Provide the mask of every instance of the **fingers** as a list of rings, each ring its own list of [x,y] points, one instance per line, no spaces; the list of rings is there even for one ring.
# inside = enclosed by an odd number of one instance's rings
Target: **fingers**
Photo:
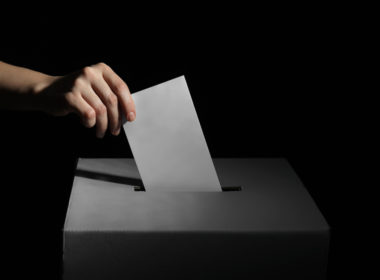
[[[124,81],[113,71],[110,67],[103,63],[100,63],[95,66],[102,71],[103,77],[104,79],[117,97],[119,101],[121,107],[128,121],[132,121],[136,118],[136,114],[135,105],[132,97],[128,87]]]
[[[110,132],[114,135],[118,135],[120,131],[121,123],[119,120],[119,116],[118,99],[106,82],[102,79],[95,79],[92,83],[92,87],[101,100],[104,105],[106,106],[109,126]]]
[[[69,93],[66,98],[67,98],[68,102],[69,103],[72,110],[73,111],[80,117],[82,124],[86,127],[90,128],[94,126],[96,122],[96,113],[92,107],[82,98],[81,94],[79,94]]]
[[[107,109],[100,98],[90,86],[87,89],[82,92],[82,96],[85,101],[92,107],[95,112],[96,116],[96,136],[99,138],[103,138],[107,129],[108,122],[107,113]]]
[[[120,133],[122,115],[123,113],[128,121],[133,121],[136,116],[134,101],[126,84],[110,67],[103,63],[92,66],[84,68],[75,75],[71,90],[67,95],[67,99],[70,109],[80,115],[83,124],[87,127],[93,127],[96,123],[96,135],[100,138],[104,137],[108,126],[112,134],[117,135]]]

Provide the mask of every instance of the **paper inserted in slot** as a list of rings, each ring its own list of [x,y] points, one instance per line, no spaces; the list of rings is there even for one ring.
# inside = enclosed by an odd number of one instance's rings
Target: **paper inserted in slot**
[[[146,191],[222,191],[220,183],[198,119],[196,112],[184,75],[166,82],[132,94],[136,108],[136,119],[132,122],[126,122],[123,126]]]

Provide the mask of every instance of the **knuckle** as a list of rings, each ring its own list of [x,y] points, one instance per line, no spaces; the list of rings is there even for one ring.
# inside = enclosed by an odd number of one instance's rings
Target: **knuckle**
[[[93,72],[95,71],[92,67],[88,66],[87,66],[83,68],[82,71],[82,75],[87,78],[91,78],[93,77],[95,73]]]
[[[76,78],[73,84],[74,89],[77,89],[75,90],[82,88],[84,85],[84,80],[82,78],[78,77],[79,78]]]
[[[83,124],[87,127],[90,128],[94,126],[96,122],[95,117],[95,111],[92,109],[88,109],[83,113],[82,120]]]
[[[70,92],[66,94],[65,93],[64,98],[68,104],[72,104],[73,103],[74,95],[72,92]]]
[[[105,114],[107,110],[105,106],[102,104],[98,104],[100,105],[95,106],[95,110],[97,114],[101,115]]]
[[[66,94],[64,98],[65,98],[66,103],[70,106],[74,106],[76,102],[77,98],[77,94],[73,93],[74,92],[70,92]]]
[[[103,69],[108,69],[109,67],[106,63],[102,62],[99,62],[97,65],[99,68],[105,70]]]
[[[118,100],[116,95],[111,93],[111,94],[108,95],[107,99],[107,103],[112,106],[116,106],[118,102]]]
[[[84,117],[88,122],[92,121],[95,117],[95,115],[96,115],[94,110],[93,109],[89,109],[84,112]]]
[[[117,83],[116,82],[115,89],[118,94],[123,94],[121,93],[126,92],[127,87],[125,83],[121,81]]]

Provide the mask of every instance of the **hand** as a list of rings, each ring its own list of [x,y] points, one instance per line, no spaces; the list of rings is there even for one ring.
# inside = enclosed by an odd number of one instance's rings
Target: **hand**
[[[73,112],[79,116],[83,125],[90,128],[96,125],[96,133],[97,137],[102,138],[105,134],[108,126],[112,135],[118,135],[120,131],[122,119],[122,114],[125,114],[127,121],[133,121],[136,115],[134,102],[127,85],[109,66],[103,63],[98,64],[86,67],[81,70],[65,76],[54,77],[50,76],[45,80],[36,86],[35,91],[43,111],[56,116],[63,116]]]

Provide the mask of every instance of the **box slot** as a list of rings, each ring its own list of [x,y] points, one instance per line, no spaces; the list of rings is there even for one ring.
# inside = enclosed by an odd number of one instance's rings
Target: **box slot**
[[[124,177],[120,176],[107,174],[99,172],[95,172],[84,170],[77,170],[75,175],[81,177],[92,179],[99,180],[116,183],[124,184],[133,187],[134,191],[139,192],[146,191],[144,186],[142,180],[137,178]],[[240,186],[222,186],[222,191],[225,192],[229,192],[242,191],[242,187]]]
[[[85,170],[77,170],[75,175],[81,177],[92,179],[99,180],[116,183],[124,184],[130,186],[134,186],[132,187],[137,191],[145,191],[142,180],[138,178],[122,177],[122,176],[106,174],[105,173],[89,171]]]

